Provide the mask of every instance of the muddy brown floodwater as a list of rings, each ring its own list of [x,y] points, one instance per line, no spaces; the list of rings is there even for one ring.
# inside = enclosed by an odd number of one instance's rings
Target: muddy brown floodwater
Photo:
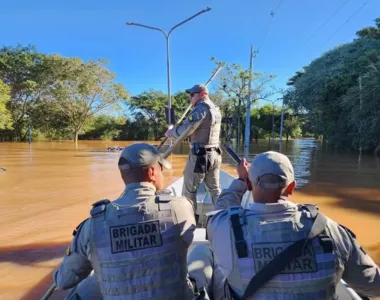
[[[6,171],[0,170],[0,227],[1,231],[0,248],[0,296],[1,300],[12,299],[34,300],[40,298],[52,282],[52,273],[60,262],[71,239],[73,229],[88,215],[92,203],[103,198],[116,199],[124,189],[117,167],[118,152],[106,152],[108,146],[125,146],[131,142],[96,142],[80,141],[77,150],[72,142],[64,142],[36,142],[31,145],[18,143],[0,143],[0,167],[6,167]],[[283,152],[289,156],[295,166],[298,189],[293,198],[297,203],[317,203],[325,214],[348,227],[357,234],[359,241],[371,256],[380,264],[380,160],[371,156],[358,157],[358,155],[324,150],[318,142],[307,140],[297,140],[284,144]],[[173,164],[174,171],[165,171],[167,185],[181,176],[187,157],[188,145],[181,145],[170,158]],[[268,150],[268,141],[260,141],[259,144],[252,144],[250,151],[251,155]],[[223,169],[231,174],[236,175],[231,159],[224,152],[223,157],[224,162]],[[63,292],[56,292],[51,299],[62,299]],[[279,149],[276,144],[273,149]]]

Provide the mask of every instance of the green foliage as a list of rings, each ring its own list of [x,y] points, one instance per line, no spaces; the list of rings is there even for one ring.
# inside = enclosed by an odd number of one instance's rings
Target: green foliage
[[[149,119],[141,113],[137,113],[134,117],[134,120],[131,120],[129,118],[123,127],[119,137],[122,140],[128,140],[132,141],[137,140],[152,140],[154,136],[153,135],[153,129],[149,124]]]
[[[148,126],[151,131],[153,139],[158,139],[164,135],[168,127],[166,118],[165,109],[168,105],[168,96],[160,91],[149,90],[131,98],[128,103],[132,109],[132,113],[139,123],[143,124],[144,127],[139,130],[146,130]],[[175,112],[175,116],[177,120],[181,117],[184,112],[189,105],[189,96],[184,92],[175,94],[172,98],[172,107]]]
[[[165,116],[165,107],[167,107],[168,99],[166,95],[160,91],[149,90],[131,98],[128,103],[131,107],[135,118],[138,116],[138,120],[142,121],[142,118],[145,117],[147,121],[146,123],[153,131],[153,138],[158,139],[160,134],[162,136],[166,129],[167,128]],[[142,130],[146,130],[148,128],[141,128]]]
[[[345,44],[326,53],[299,72],[289,80],[290,88],[285,97],[287,103],[299,113],[308,113],[308,123],[313,125],[313,134],[317,135],[321,134],[337,147],[347,147],[372,151],[380,145],[380,121],[378,117],[380,112],[380,103],[379,99],[380,85],[380,17],[376,21],[376,27],[370,27],[360,30],[357,34],[359,38],[350,43]]]
[[[30,124],[34,128],[33,132],[39,131],[39,137],[51,140],[62,139],[69,139],[72,134],[70,128],[70,123],[69,119],[66,115],[62,114],[57,105],[53,104],[47,104],[42,101],[37,103],[31,112],[30,116],[31,120]]]
[[[356,33],[358,37],[363,38],[377,39],[380,40],[380,17],[375,19],[375,27],[367,27],[360,30]]]
[[[7,108],[7,105],[11,97],[10,96],[10,90],[8,86],[0,79],[0,129],[11,129],[12,127],[12,118],[11,114]]]
[[[287,116],[289,117],[284,120],[284,127],[283,131],[287,141],[288,140],[290,136],[292,138],[300,137],[302,134],[301,124],[302,125],[300,118],[297,116]]]
[[[127,119],[124,117],[111,117],[107,115],[99,115],[90,119],[86,133],[80,136],[80,139],[91,140],[93,139],[98,140],[114,140],[118,139],[123,127],[126,123]]]
[[[249,68],[246,69],[236,63],[229,64],[219,61],[218,61],[213,57],[210,59],[215,62],[217,67],[223,65],[223,69],[218,76],[217,84],[216,82],[217,95],[223,99],[221,108],[227,118],[234,117],[237,121],[236,135],[239,142],[243,133],[241,129],[241,117],[245,118],[247,101],[251,100],[255,104],[260,100],[264,100],[268,99],[279,91],[270,85],[272,80],[277,76],[273,75],[267,75],[255,72],[251,74]],[[252,86],[250,84],[252,80]]]
[[[75,142],[77,141],[79,133],[83,130],[86,123],[91,117],[99,113],[118,109],[119,101],[128,99],[128,93],[121,84],[117,84],[113,82],[115,75],[106,68],[106,64],[103,60],[84,62],[76,58],[64,58],[57,55],[53,55],[46,58],[46,63],[49,69],[50,77],[50,82],[48,92],[49,96],[47,102],[49,105],[53,105],[64,115],[68,118]]]
[[[11,97],[8,106],[12,116],[14,129],[12,135],[14,139],[23,140],[25,136],[23,133],[28,125],[28,116],[36,103],[40,98],[41,94],[47,79],[44,70],[44,60],[46,56],[36,51],[35,47],[31,46],[23,47],[19,45],[16,47],[4,47],[0,49],[0,79],[10,87],[10,93]]]

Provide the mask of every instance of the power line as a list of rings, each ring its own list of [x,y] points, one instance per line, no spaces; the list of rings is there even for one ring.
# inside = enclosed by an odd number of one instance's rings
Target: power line
[[[271,10],[269,23],[268,24],[265,32],[264,35],[263,39],[259,47],[258,48],[257,52],[259,52],[260,48],[261,48],[265,41],[271,24],[273,20],[273,18],[275,14],[281,5],[283,1],[284,0],[279,0],[279,2],[276,8]]]
[[[306,41],[305,44],[307,44],[318,31],[322,28],[337,14],[350,0],[346,0],[338,9],[334,11],[326,21],[312,33]]]
[[[361,7],[360,7],[340,26],[327,40],[323,43],[321,47],[322,47],[333,37],[353,18],[357,15],[356,14],[360,12],[360,10],[371,0],[366,0]]]

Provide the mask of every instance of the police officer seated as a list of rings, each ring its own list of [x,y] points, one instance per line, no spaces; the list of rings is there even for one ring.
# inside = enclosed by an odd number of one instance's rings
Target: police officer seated
[[[357,292],[367,297],[380,296],[380,269],[358,243],[354,234],[348,229],[320,213],[315,205],[297,205],[289,200],[295,188],[294,168],[288,158],[281,153],[270,151],[256,156],[251,165],[244,160],[237,168],[239,178],[233,181],[228,189],[223,190],[215,206],[216,210],[208,221],[207,232],[211,245],[211,249],[204,246],[197,246],[190,254],[193,263],[189,265],[189,274],[196,279],[198,284],[207,285],[209,293],[214,293],[214,299],[335,299],[336,287],[342,278]],[[254,201],[246,210],[241,207],[241,200],[247,189],[251,185]]]
[[[192,243],[195,226],[195,221],[191,202],[184,197],[172,197],[169,192],[161,191],[164,187],[164,181],[162,168],[171,168],[170,163],[162,158],[155,147],[142,143],[135,143],[125,148],[122,152],[118,164],[121,176],[125,184],[125,192],[115,201],[104,200],[94,203],[90,213],[91,217],[80,224],[75,231],[75,236],[61,265],[54,275],[54,280],[58,289],[69,289],[79,284],[82,280],[87,279],[82,286],[71,293],[72,299],[191,299],[193,295],[190,282],[188,278],[186,260],[188,247]],[[93,269],[96,275],[87,277]],[[98,282],[98,287],[93,284]]]

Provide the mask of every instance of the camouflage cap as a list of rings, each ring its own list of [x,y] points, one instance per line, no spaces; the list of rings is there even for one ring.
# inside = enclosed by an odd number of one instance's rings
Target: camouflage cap
[[[249,173],[249,178],[252,183],[257,185],[263,188],[272,189],[282,188],[286,187],[294,181],[294,170],[292,165],[288,157],[278,152],[272,151],[267,151],[269,152],[262,153],[256,156],[252,162]],[[267,180],[262,176],[269,174],[278,176],[278,180]]]
[[[120,156],[119,163],[119,170],[127,170],[131,169],[147,167],[157,162],[163,167],[167,169],[171,169],[171,163],[162,157],[158,151],[154,146],[144,143],[136,143],[124,148]]]
[[[208,94],[208,89],[206,85],[202,84],[195,84],[192,88],[188,89],[186,89],[186,93],[199,93],[204,92]]]

